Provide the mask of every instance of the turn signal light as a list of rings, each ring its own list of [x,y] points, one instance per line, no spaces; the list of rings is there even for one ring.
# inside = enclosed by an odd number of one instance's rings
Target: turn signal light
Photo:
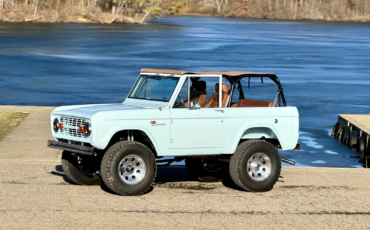
[[[63,128],[63,123],[59,123],[59,128]]]
[[[80,126],[79,129],[80,132],[83,132],[84,131],[84,127],[82,126]]]

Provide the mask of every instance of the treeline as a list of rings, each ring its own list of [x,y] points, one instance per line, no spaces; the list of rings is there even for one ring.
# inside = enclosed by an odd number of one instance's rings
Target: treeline
[[[89,22],[112,23],[142,23],[153,17],[161,16],[163,11],[159,6],[161,0],[0,0],[0,21],[12,21],[17,22],[24,21],[28,22],[32,21],[45,22],[76,22],[85,23]]]
[[[171,5],[181,4],[185,5],[180,10],[171,8],[169,11],[175,14],[177,13],[184,14],[202,14],[223,16],[230,17],[258,18],[277,19],[291,19],[296,20],[300,19],[321,20],[341,20],[346,21],[350,20],[357,21],[370,21],[370,0],[165,0],[165,2],[171,2]]]
[[[364,21],[370,21],[370,0],[0,0],[0,21],[24,21],[29,22],[33,21],[52,22],[74,22],[123,23],[142,23],[152,18],[162,16],[168,14],[196,14],[232,17],[276,19],[288,19],[297,20],[301,19],[318,20]]]

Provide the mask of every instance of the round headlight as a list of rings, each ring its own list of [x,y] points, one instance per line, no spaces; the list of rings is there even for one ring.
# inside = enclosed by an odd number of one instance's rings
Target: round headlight
[[[83,132],[86,137],[90,136],[91,134],[92,128],[89,122],[86,122],[84,126]]]
[[[57,132],[59,131],[59,122],[58,118],[55,118],[53,122],[53,129],[56,133]]]

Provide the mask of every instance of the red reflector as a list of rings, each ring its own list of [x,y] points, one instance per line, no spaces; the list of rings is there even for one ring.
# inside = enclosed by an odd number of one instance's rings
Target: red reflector
[[[59,123],[59,128],[63,128],[63,123]]]
[[[80,132],[83,132],[84,131],[84,127],[82,126],[80,126],[79,129]]]
[[[150,121],[150,124],[156,124],[156,121]]]

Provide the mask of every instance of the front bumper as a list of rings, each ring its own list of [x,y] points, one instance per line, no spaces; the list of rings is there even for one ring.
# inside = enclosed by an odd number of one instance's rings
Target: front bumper
[[[71,152],[76,153],[87,155],[93,155],[95,152],[93,147],[90,147],[77,145],[65,143],[51,140],[48,140],[48,147],[53,148],[59,149]]]

